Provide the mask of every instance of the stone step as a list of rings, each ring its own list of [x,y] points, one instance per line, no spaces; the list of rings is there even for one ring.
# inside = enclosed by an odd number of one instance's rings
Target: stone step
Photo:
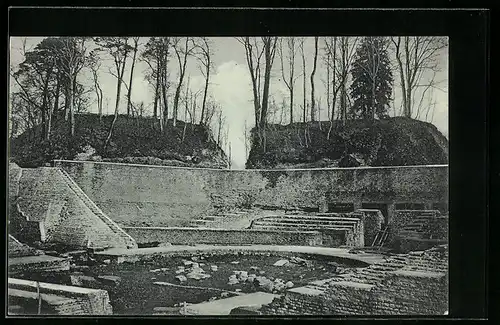
[[[122,229],[108,217],[101,210],[83,191],[71,178],[63,169],[59,169],[62,176],[66,183],[73,191],[78,198],[82,200],[89,209],[114,232],[124,239],[127,247],[132,248],[136,248],[137,246],[135,240],[131,237]]]
[[[357,227],[355,226],[359,223],[349,222],[330,222],[326,223],[304,222],[293,221],[267,220],[258,220],[253,222],[254,225],[258,224],[259,225],[279,225],[296,227],[300,227],[304,225],[307,225],[313,227],[325,227],[334,226],[332,227],[340,226]]]
[[[359,221],[361,219],[358,217],[345,217],[331,216],[327,216],[309,215],[311,216],[303,215],[270,215],[263,218],[286,218],[293,219],[314,220],[355,220]]]
[[[192,220],[191,223],[198,224],[212,224],[218,222],[214,220],[206,220],[202,219],[198,219],[196,220]]]
[[[325,220],[316,220],[312,219],[308,220],[304,219],[298,219],[278,218],[264,218],[260,219],[255,219],[254,222],[280,222],[298,224],[330,224],[335,223],[356,224],[361,222],[357,219],[347,219]]]
[[[53,294],[41,293],[40,296],[41,299],[50,305],[59,305],[74,301],[74,299],[66,297],[54,295]],[[19,298],[33,300],[38,300],[39,296],[37,292],[34,292],[17,289],[9,288],[8,293],[9,296]]]
[[[336,223],[322,224],[318,224],[305,222],[299,223],[301,222],[294,222],[270,221],[258,220],[253,222],[254,225],[278,225],[296,227],[308,226],[317,228],[333,226],[334,227],[339,226],[339,227],[343,226],[350,227],[354,228],[356,225],[356,223]]]
[[[353,227],[346,226],[332,227],[334,226],[328,227],[317,227],[313,226],[303,225],[300,227],[285,226],[275,225],[257,225],[252,225],[252,229],[256,229],[277,230],[308,230],[317,231],[324,230],[345,231],[354,231]],[[301,228],[299,229],[296,228]]]
[[[211,221],[220,221],[224,219],[224,217],[222,216],[206,216],[202,217],[202,220]]]

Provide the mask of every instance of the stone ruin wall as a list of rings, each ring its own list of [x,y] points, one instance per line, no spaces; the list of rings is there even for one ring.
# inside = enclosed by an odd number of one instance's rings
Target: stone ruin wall
[[[60,243],[75,247],[127,247],[123,236],[112,229],[99,217],[89,207],[68,185],[57,168],[44,167],[33,169],[22,169],[22,176],[16,179],[10,178],[9,188],[17,188],[17,196],[10,196],[11,210],[9,216],[10,227],[9,232],[26,242],[41,241],[48,243]]]
[[[59,303],[50,305],[44,304],[45,311],[52,314],[63,315],[112,315],[112,308],[109,297],[108,292],[104,290],[77,287],[40,282],[40,293],[55,296],[61,298]],[[22,280],[23,279],[8,278],[8,288],[21,291],[36,293],[37,288],[36,281]],[[19,303],[23,304],[30,303],[30,301],[19,297],[9,296],[9,303],[14,304]]]
[[[272,231],[258,230],[236,229],[229,230],[221,229],[176,228],[144,227],[124,227],[124,230],[134,238],[138,244],[153,243],[170,243],[174,245],[213,244],[218,245],[249,245],[253,244],[264,245],[284,245],[307,246],[322,246],[322,237],[320,232],[314,231]]]
[[[447,165],[439,166],[324,169],[292,170],[218,170],[194,168],[183,168],[90,162],[56,161],[55,165],[65,169],[89,197],[118,224],[131,227],[146,226],[162,227],[187,226],[190,220],[214,213],[219,209],[231,210],[251,206],[268,206],[280,209],[302,208],[319,209],[329,202],[339,202],[354,203],[356,209],[361,207],[362,202],[385,202],[391,204],[395,202],[448,202],[448,169]]]

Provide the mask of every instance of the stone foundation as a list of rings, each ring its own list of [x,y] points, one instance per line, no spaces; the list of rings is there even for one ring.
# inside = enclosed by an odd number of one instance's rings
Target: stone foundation
[[[262,307],[261,313],[268,315],[297,315],[301,314],[326,315],[441,315],[448,310],[448,273],[447,269],[448,259],[447,250],[443,252],[443,248],[439,247],[423,252],[416,252],[395,257],[359,270],[339,275],[321,285],[310,285],[305,287],[292,289],[286,292],[284,296],[276,299],[270,304]]]
[[[69,315],[112,315],[112,309],[107,291],[103,290],[92,289],[39,282],[40,293],[46,308],[45,312],[50,314]],[[8,291],[9,298],[18,303],[25,301],[31,301],[34,299],[38,300],[37,287],[37,282],[11,278],[8,278]]]
[[[215,229],[193,228],[173,228],[151,227],[124,227],[124,230],[128,232],[139,244],[156,242],[161,243],[170,243],[176,245],[211,244],[220,245],[286,245],[309,246],[322,246],[322,237],[320,232],[314,231],[279,231],[251,230],[236,230]]]

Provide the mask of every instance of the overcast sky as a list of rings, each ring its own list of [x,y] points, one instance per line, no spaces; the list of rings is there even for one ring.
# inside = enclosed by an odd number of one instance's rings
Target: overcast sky
[[[210,39],[213,45],[213,53],[214,72],[212,72],[209,93],[222,107],[228,126],[228,140],[231,144],[234,167],[239,168],[245,167],[246,155],[244,145],[244,127],[246,122],[249,127],[253,126],[253,110],[251,81],[246,63],[244,47],[233,37],[214,37]],[[440,80],[439,88],[428,92],[423,101],[423,107],[430,101],[436,102],[433,111],[427,117],[427,121],[433,123],[448,138],[448,52],[446,48],[440,54],[440,72],[435,76],[435,80]],[[136,103],[143,101],[148,111],[152,112],[153,89],[144,78],[144,72],[147,68],[147,64],[139,61],[135,66],[132,99]],[[112,114],[114,109],[114,99],[116,95],[116,79],[107,71],[114,66],[109,58],[101,67],[99,76],[104,95],[104,113]],[[289,100],[288,90],[281,80],[280,63],[278,55],[276,55],[273,70],[271,86],[271,96],[278,103]],[[323,120],[327,120],[325,87],[323,81],[326,76],[326,68],[319,57],[315,80],[317,97],[321,102]],[[204,78],[199,69],[197,61],[193,58],[188,63],[186,79],[189,75],[191,88],[195,91],[204,87]],[[11,41],[10,65],[16,67],[24,58],[22,54],[22,37],[11,37]],[[314,38],[306,38],[305,46],[307,77],[307,96],[310,97],[310,82],[309,78],[312,68],[312,62],[314,54]],[[300,110],[298,106],[302,101],[302,77],[295,84],[294,102],[297,103],[295,120],[300,118]],[[395,87],[394,102],[389,113],[393,116],[395,111],[399,109],[401,104],[398,86],[398,76],[394,75]],[[84,71],[79,78],[80,82],[90,87],[92,84],[91,75],[88,71]],[[33,48],[43,37],[26,37],[27,49]],[[173,56],[170,63],[173,81],[177,78],[176,60]],[[97,112],[97,106],[94,94],[91,92],[91,106],[88,111]],[[296,74],[301,73],[302,69],[300,56],[296,58]],[[126,102],[122,99],[120,113],[126,112]],[[125,73],[125,78],[128,84],[130,69],[129,63]],[[148,38],[143,37],[140,41],[140,52]],[[319,46],[319,56],[324,43],[320,37]],[[183,119],[183,112],[178,118]],[[421,120],[426,120],[422,113]],[[126,92],[122,87],[122,93]]]

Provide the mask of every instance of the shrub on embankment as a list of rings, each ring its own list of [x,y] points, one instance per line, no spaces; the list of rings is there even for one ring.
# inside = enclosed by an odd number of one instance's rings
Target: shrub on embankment
[[[10,154],[12,161],[23,167],[38,167],[50,162],[55,159],[72,159],[95,160],[160,165],[191,166],[225,168],[227,164],[227,157],[214,140],[208,129],[204,126],[178,121],[174,128],[170,119],[161,133],[158,120],[150,117],[128,118],[124,116],[119,116],[114,126],[112,136],[108,146],[104,145],[114,116],[103,116],[101,121],[97,114],[76,114],[75,119],[75,133],[73,137],[69,136],[69,123],[63,119],[55,119],[49,141],[42,138],[41,131],[41,125],[29,130],[10,140]]]
[[[434,125],[425,122],[403,117],[396,117],[380,120],[360,120],[334,121],[330,132],[330,122],[320,122],[294,123],[290,125],[268,125],[265,132],[265,151],[260,144],[259,134],[252,129],[252,145],[247,163],[247,168],[276,168],[299,167],[305,168],[324,167],[387,166],[396,166],[442,164],[448,164],[448,141]]]

